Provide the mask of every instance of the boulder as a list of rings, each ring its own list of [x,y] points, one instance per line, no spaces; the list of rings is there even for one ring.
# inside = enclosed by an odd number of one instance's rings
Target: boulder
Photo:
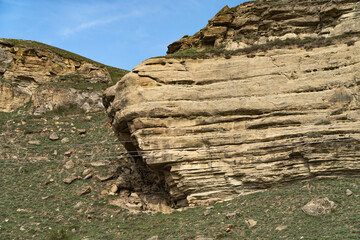
[[[316,216],[318,216],[330,213],[331,211],[337,207],[337,205],[335,202],[331,201],[326,197],[324,198],[317,198],[313,199],[308,203],[304,206],[302,207],[302,211],[309,215]]]

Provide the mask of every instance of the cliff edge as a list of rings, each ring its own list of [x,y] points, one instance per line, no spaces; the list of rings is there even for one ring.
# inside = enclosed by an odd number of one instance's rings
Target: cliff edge
[[[291,4],[277,5],[284,1],[257,1],[243,4],[231,9],[225,8],[210,21],[208,26],[192,37],[187,37],[169,46],[169,56],[146,60],[126,75],[114,86],[105,91],[104,102],[113,129],[130,154],[142,162],[157,176],[156,183],[166,190],[174,207],[206,204],[265,189],[272,186],[313,179],[334,178],[360,175],[360,39],[358,34],[360,30],[360,1],[290,1]],[[219,43],[224,46],[250,44],[257,47],[260,43],[245,43],[246,37],[237,38],[229,37],[247,33],[256,36],[250,41],[266,41],[260,46],[246,51],[233,50],[224,55],[210,54],[187,56],[189,51],[178,55],[174,54],[196,47],[199,53],[209,46],[214,50]],[[303,38],[298,34],[317,34],[312,38]],[[297,35],[295,43],[285,36]],[[212,35],[206,31],[222,31]],[[274,44],[271,37],[279,39]]]

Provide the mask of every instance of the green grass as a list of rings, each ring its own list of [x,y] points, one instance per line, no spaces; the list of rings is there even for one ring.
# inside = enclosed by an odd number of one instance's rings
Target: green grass
[[[0,78],[0,83],[3,83],[11,85],[13,83],[10,81],[6,80],[1,77]]]
[[[93,63],[99,66],[107,69],[111,76],[113,83],[117,83],[116,82],[129,71],[126,70],[117,68],[102,64],[85,57],[79,55],[59,48],[42,43],[35,41],[28,40],[12,39],[0,38],[0,43],[4,43],[13,46],[24,47],[28,47],[40,49],[45,49],[53,52],[63,57],[64,58],[72,59],[79,62],[84,61],[91,63]]]
[[[68,186],[61,181],[71,174],[81,175],[84,168],[89,166],[89,162],[103,157],[113,162],[122,161],[115,157],[124,150],[116,143],[112,129],[107,126],[105,114],[88,114],[92,120],[87,119],[84,113],[77,109],[58,109],[40,116],[19,115],[15,113],[0,113],[0,226],[0,239],[67,239],[78,240],[86,238],[93,239],[146,239],[157,234],[162,239],[194,239],[198,237],[209,237],[217,239],[356,239],[360,232],[360,207],[359,192],[360,178],[316,181],[295,184],[245,196],[241,196],[231,201],[215,204],[209,216],[204,216],[205,207],[190,208],[181,212],[177,211],[171,214],[132,214],[127,211],[111,205],[107,202],[115,196],[100,195],[101,190],[108,188],[109,183],[102,183],[93,179],[76,181]],[[300,208],[314,197],[327,197],[340,205],[336,210],[327,215],[316,217],[305,215]],[[51,131],[57,132],[61,139],[68,136],[70,143],[51,142],[48,138]],[[89,185],[94,189],[89,195],[77,196],[76,192],[82,187]],[[75,169],[66,169],[62,166],[69,158],[75,162]],[[257,225],[250,230],[244,221],[251,218],[257,221]],[[233,219],[226,219],[226,213],[240,212],[239,216]],[[77,134],[76,129],[86,129],[87,133],[83,137]],[[42,145],[29,145],[28,140],[38,140]],[[352,190],[355,194],[349,197],[345,195],[346,188]],[[287,225],[286,229],[279,232],[275,228],[280,225]],[[74,153],[70,158],[64,156],[64,152],[70,150]],[[56,157],[52,155],[55,150],[59,153]],[[223,231],[226,227],[230,227],[230,232]],[[52,183],[46,184],[52,178]]]
[[[180,58],[203,59],[221,56],[226,58],[230,58],[232,56],[247,54],[253,54],[257,52],[265,52],[272,49],[279,49],[283,48],[292,47],[304,48],[310,50],[314,48],[330,46],[338,43],[339,42],[343,42],[350,46],[354,44],[354,40],[352,38],[356,37],[360,37],[360,34],[356,33],[354,34],[346,34],[334,37],[328,38],[306,38],[302,39],[296,38],[290,38],[283,40],[278,39],[267,42],[263,44],[255,44],[245,48],[234,50],[226,50],[223,46],[217,47],[211,47],[203,49],[192,48],[183,50],[175,53],[166,55],[165,58]],[[249,36],[242,35],[234,38],[241,38],[243,37],[255,40],[256,36]]]

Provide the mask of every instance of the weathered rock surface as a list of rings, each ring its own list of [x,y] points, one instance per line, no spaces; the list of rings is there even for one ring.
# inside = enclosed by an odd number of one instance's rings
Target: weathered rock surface
[[[104,102],[112,125],[120,140],[129,142],[124,147],[132,154],[142,156],[143,161],[155,172],[159,179],[158,183],[166,188],[174,203],[186,201],[190,204],[205,204],[280,184],[309,179],[354,176],[360,176],[360,44],[358,40],[351,46],[341,44],[336,46],[316,48],[310,51],[303,49],[280,49],[258,54],[250,58],[246,56],[234,56],[230,59],[221,58],[207,59],[170,59],[162,58],[150,59],[137,66],[116,85],[107,90]]]
[[[101,99],[101,91],[97,90],[83,88],[76,88],[75,84],[97,84],[112,83],[110,75],[107,69],[96,64],[85,61],[78,61],[64,57],[48,49],[43,49],[35,47],[15,46],[5,39],[0,39],[0,111],[13,111],[27,103],[31,102],[34,107],[31,112],[36,114],[40,114],[58,107],[78,107],[88,111],[101,111],[103,107]]]
[[[315,0],[311,1],[307,0],[288,1],[280,0],[259,0],[245,3],[233,8],[225,7],[210,20],[207,26],[192,36],[185,36],[181,39],[169,45],[167,53],[173,53],[190,48],[200,48],[225,46],[227,50],[234,50],[247,47],[258,44],[262,44],[276,39],[299,38],[310,38],[332,37],[341,35],[360,32],[360,4],[358,0],[339,0],[335,1],[323,0]]]
[[[337,205],[335,202],[331,201],[326,197],[324,198],[319,198],[313,199],[308,203],[304,206],[302,207],[302,211],[309,215],[316,216],[318,216],[330,213],[331,211],[337,207]]]

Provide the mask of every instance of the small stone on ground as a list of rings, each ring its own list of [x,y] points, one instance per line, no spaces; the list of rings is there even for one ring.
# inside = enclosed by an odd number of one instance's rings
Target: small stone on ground
[[[353,193],[351,190],[347,189],[346,190],[346,194],[347,196],[351,196]]]
[[[156,235],[157,236],[153,236],[147,239],[148,240],[159,240],[160,238]]]
[[[57,133],[54,132],[50,134],[49,139],[53,141],[59,140],[59,137]]]
[[[249,229],[253,228],[257,223],[258,222],[252,219],[247,219],[249,220],[245,220],[246,224],[248,225]]]
[[[69,161],[67,161],[64,166],[66,169],[71,169],[75,167],[75,165],[73,161],[71,160]]]
[[[87,187],[84,187],[79,191],[76,193],[79,197],[80,196],[87,194],[91,192],[91,187],[89,186],[85,186]]]
[[[285,225],[279,225],[278,228],[277,226],[275,230],[280,231],[281,231],[287,228],[287,226]]]
[[[73,175],[72,175],[68,177],[64,179],[63,178],[63,182],[67,184],[71,184],[73,182],[78,179],[78,177]]]

